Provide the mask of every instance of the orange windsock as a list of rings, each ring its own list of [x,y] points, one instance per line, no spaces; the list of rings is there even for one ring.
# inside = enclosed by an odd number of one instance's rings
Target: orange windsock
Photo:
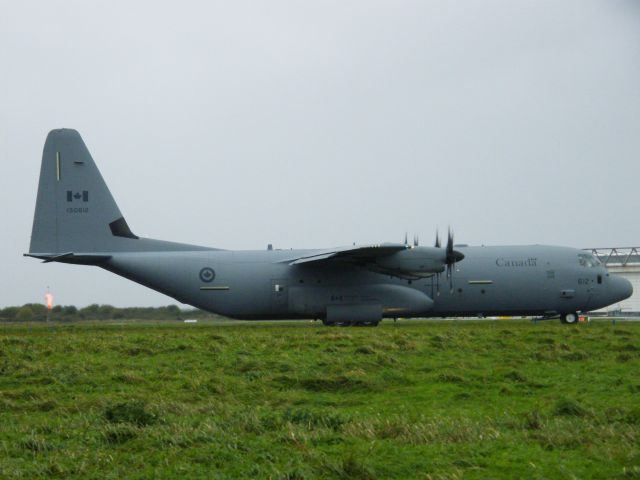
[[[45,296],[45,298],[48,310],[51,310],[53,307],[53,295],[49,293],[48,292]]]

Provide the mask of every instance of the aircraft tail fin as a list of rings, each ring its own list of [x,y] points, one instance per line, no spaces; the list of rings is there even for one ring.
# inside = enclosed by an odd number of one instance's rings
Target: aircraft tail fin
[[[103,252],[128,250],[126,243],[134,242],[138,239],[129,228],[80,135],[75,129],[59,129],[49,132],[44,148],[29,253],[45,256],[54,256],[69,252]]]

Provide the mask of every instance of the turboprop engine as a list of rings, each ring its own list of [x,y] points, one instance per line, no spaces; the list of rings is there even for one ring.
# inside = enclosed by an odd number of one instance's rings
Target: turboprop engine
[[[453,248],[453,234],[449,230],[445,249],[441,248],[439,236],[436,234],[435,247],[423,247],[419,246],[417,236],[414,240],[414,246],[407,245],[406,249],[399,251],[387,256],[376,258],[375,267],[380,273],[385,273],[403,278],[414,279],[429,277],[435,274],[439,274],[446,270],[451,283],[453,266],[464,258],[463,254]]]
[[[446,265],[447,253],[445,249],[433,247],[424,247],[418,246],[403,250],[385,257],[376,258],[376,265],[386,273],[396,276],[411,278],[421,278],[428,277],[434,274],[444,272]]]

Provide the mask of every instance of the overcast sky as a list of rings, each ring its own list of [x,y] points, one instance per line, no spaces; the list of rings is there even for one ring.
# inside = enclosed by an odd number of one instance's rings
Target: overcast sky
[[[80,131],[132,230],[139,235],[231,249],[331,247],[344,244],[401,241],[405,231],[431,245],[436,228],[454,227],[457,243],[497,245],[542,243],[582,247],[640,246],[640,2],[634,0],[572,1],[220,1],[0,1],[0,145],[1,160],[0,306],[42,301],[48,285],[59,304],[167,305],[176,301],[96,268],[41,263],[21,256],[28,249],[43,143],[50,128],[69,127]]]

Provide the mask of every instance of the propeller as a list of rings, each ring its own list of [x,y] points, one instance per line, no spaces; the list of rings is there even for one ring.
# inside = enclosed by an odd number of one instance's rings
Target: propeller
[[[445,255],[446,275],[449,281],[450,291],[453,292],[453,271],[456,263],[462,260],[464,256],[461,252],[454,250],[454,235],[449,227],[447,237],[447,243],[445,249]],[[438,231],[436,231],[435,248],[442,248]],[[440,272],[436,276],[436,283],[437,293],[439,296],[439,282]]]
[[[453,236],[450,229],[448,229],[448,234],[446,248],[445,265],[446,263],[446,276],[449,281],[450,291],[453,292],[453,280],[452,271],[455,260],[453,260]]]
[[[414,247],[418,247],[419,245],[419,236],[414,234],[413,238],[413,242],[412,246]],[[408,234],[409,233],[405,232],[404,241],[404,245],[408,247],[410,246],[408,239]]]
[[[465,258],[461,252],[454,250],[454,237],[452,232],[449,227],[446,249],[446,255],[445,259],[447,274],[447,278],[449,279],[450,291],[453,292],[453,269],[455,268],[455,264]]]

